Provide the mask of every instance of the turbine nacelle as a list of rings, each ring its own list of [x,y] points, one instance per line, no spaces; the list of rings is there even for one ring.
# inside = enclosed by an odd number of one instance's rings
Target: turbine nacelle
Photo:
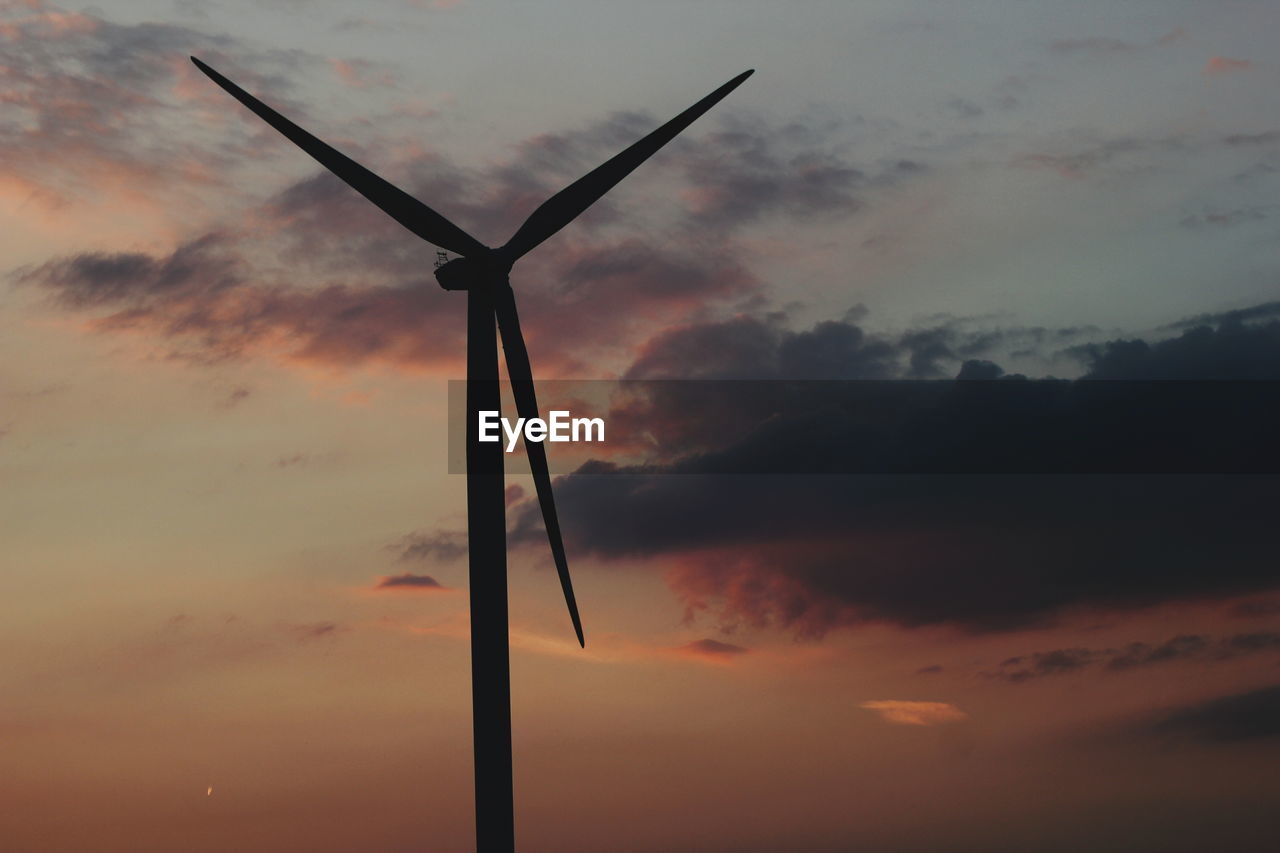
[[[511,267],[510,263],[504,262],[497,252],[491,250],[484,254],[456,258],[445,263],[435,269],[434,274],[440,286],[446,291],[460,291],[480,288],[506,282]]]

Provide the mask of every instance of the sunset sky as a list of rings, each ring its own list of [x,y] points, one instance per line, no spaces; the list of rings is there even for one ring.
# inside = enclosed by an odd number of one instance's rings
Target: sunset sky
[[[467,851],[473,844],[464,477],[449,471],[447,384],[463,377],[465,298],[434,283],[435,248],[414,238],[219,90],[187,60],[198,57],[491,245],[500,245],[546,197],[748,67],[755,75],[587,213],[523,260],[512,277],[538,379],[951,379],[957,377],[1280,380],[1280,5],[1268,0],[870,1],[369,0],[0,2],[0,850],[24,853]],[[1273,522],[1277,477],[919,477],[678,475],[680,454],[725,451],[728,438],[667,400],[633,411],[662,453],[650,477],[564,475],[556,485],[587,646],[578,649],[521,464],[508,476],[517,849],[522,851],[1254,851],[1271,845],[1280,797],[1280,576]]]

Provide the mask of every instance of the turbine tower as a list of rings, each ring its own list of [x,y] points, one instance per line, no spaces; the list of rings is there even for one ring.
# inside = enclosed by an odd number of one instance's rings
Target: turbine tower
[[[564,227],[753,73],[747,70],[547,200],[532,213],[505,245],[492,250],[441,215],[290,121],[193,56],[192,63],[229,94],[411,232],[431,244],[461,256],[436,268],[435,277],[443,289],[467,291],[466,465],[477,853],[512,853],[514,836],[503,449],[500,442],[478,442],[478,412],[501,410],[496,330],[500,334],[518,417],[539,417],[531,368],[508,275],[516,261]],[[572,623],[581,646],[585,641],[567,564],[543,443],[526,441],[528,459],[549,542]]]

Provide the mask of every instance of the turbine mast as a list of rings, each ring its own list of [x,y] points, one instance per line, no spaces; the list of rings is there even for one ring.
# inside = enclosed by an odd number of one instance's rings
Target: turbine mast
[[[491,294],[496,287],[474,286],[468,290],[467,325],[466,444],[474,770],[477,853],[514,853],[514,824],[509,645],[503,449],[499,442],[480,443],[478,439],[478,411],[500,411],[500,394],[495,312]]]

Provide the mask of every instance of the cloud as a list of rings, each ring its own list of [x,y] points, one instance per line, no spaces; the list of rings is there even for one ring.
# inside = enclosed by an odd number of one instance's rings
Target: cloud
[[[670,159],[684,174],[686,211],[692,226],[701,229],[731,229],[771,215],[783,215],[801,223],[819,219],[826,221],[858,212],[877,192],[917,177],[928,170],[920,162],[901,160],[872,164],[855,164],[830,141],[843,129],[839,121],[824,117],[818,122],[773,124],[732,115],[722,120],[730,129],[709,134],[695,145],[686,144],[675,147]]]
[[[228,409],[238,405],[251,396],[252,392],[248,386],[238,385],[229,390],[223,398],[219,401],[218,406],[221,408]]]
[[[1186,140],[1179,136],[1145,138],[1141,137],[1128,136],[1101,140],[1082,146],[1073,145],[1073,150],[1036,152],[1020,155],[1013,160],[1014,165],[1031,168],[1051,170],[1066,178],[1082,178],[1108,168],[1113,169],[1132,163],[1137,155],[1171,151],[1186,147]]]
[[[1234,134],[1223,137],[1223,142],[1230,146],[1241,146],[1270,145],[1280,142],[1280,130],[1272,130],[1253,134]]]
[[[343,626],[331,621],[317,622],[290,626],[290,630],[303,642],[326,637],[331,637],[344,630]]]
[[[248,226],[211,231],[180,244],[169,254],[86,252],[56,258],[20,271],[20,280],[51,292],[64,307],[90,315],[95,330],[142,333],[171,346],[173,355],[205,362],[267,356],[285,361],[347,367],[376,364],[412,369],[455,369],[462,356],[461,301],[442,294],[426,272],[434,249],[416,240],[327,172],[317,172],[288,186],[242,217]],[[542,375],[570,374],[599,363],[599,353],[619,358],[653,331],[721,304],[757,297],[763,286],[738,259],[741,253],[732,230],[759,216],[775,212],[803,219],[821,212],[850,211],[858,205],[841,190],[847,169],[814,146],[823,133],[789,125],[755,124],[727,135],[726,153],[710,154],[719,138],[684,141],[666,162],[665,179],[681,176],[702,199],[686,211],[712,229],[693,239],[686,223],[678,221],[643,239],[633,236],[644,219],[643,206],[628,209],[626,220],[606,203],[592,208],[584,218],[533,255],[521,283],[521,315],[529,347]],[[577,131],[536,137],[519,146],[515,158],[475,173],[424,152],[383,171],[419,198],[450,200],[445,212],[474,233],[508,235],[533,207],[569,180],[644,132],[649,123],[625,113]],[[871,182],[879,188],[916,174],[919,165],[902,161]],[[778,194],[751,198],[757,180],[775,186]],[[704,168],[703,157],[728,157],[725,168]],[[650,175],[660,185],[665,177],[657,162]]]
[[[1254,321],[1280,317],[1280,301],[1270,301],[1241,309],[1212,313],[1204,313],[1181,319],[1170,324],[1165,328],[1174,329],[1183,329],[1206,326],[1226,326],[1233,331],[1236,326]]]
[[[1139,45],[1119,39],[1104,37],[1063,38],[1050,42],[1050,49],[1055,52],[1064,54],[1085,53],[1094,56],[1104,56],[1110,54],[1127,52],[1139,49]]]
[[[0,27],[5,45],[4,122],[0,122],[0,181],[54,208],[64,208],[69,202],[108,196],[116,205],[148,204],[189,187],[216,184],[227,155],[234,152],[238,159],[257,157],[255,149],[220,132],[212,135],[197,105],[214,92],[193,82],[198,73],[184,57],[194,52],[209,58],[251,87],[264,85],[277,94],[287,94],[290,74],[320,61],[301,51],[264,50],[182,26],[150,22],[121,24],[89,11],[66,11],[40,2],[24,8],[12,4],[0,11]]]
[[[1123,670],[1198,656],[1209,648],[1209,640],[1200,635],[1179,635],[1158,646],[1153,647],[1145,643],[1132,643],[1127,647],[1111,655],[1107,663],[1108,668],[1114,670]]]
[[[722,383],[714,399],[698,383],[655,383],[653,396],[633,406],[627,416],[647,425],[659,462],[638,469],[594,463],[556,481],[556,498],[571,551],[604,559],[654,559],[691,616],[713,612],[723,625],[775,626],[807,637],[870,620],[909,626],[951,624],[979,632],[1048,624],[1067,608],[1141,608],[1173,600],[1232,597],[1276,588],[1267,508],[1275,479],[1267,476],[983,475],[964,465],[1003,459],[1008,471],[1129,471],[1139,457],[1174,471],[1195,444],[1174,436],[1207,436],[1228,426],[1240,439],[1209,446],[1233,454],[1230,470],[1257,470],[1271,443],[1265,419],[1241,418],[1199,405],[1175,428],[1139,389],[1179,394],[1195,385],[1011,380],[955,384],[955,407],[901,421],[873,442],[855,415],[833,405],[832,386],[776,402],[787,383]],[[743,318],[671,332],[641,352],[634,372],[652,376],[685,364],[716,377],[740,378],[756,369],[776,378],[783,353],[816,371],[912,370],[908,344],[843,328],[796,333],[770,320]],[[1082,352],[1087,379],[1280,378],[1280,322],[1226,322],[1163,340],[1110,341]],[[893,475],[731,476],[723,471],[867,470],[885,447],[927,467],[891,470],[936,470],[948,460],[969,473],[944,476]],[[511,543],[541,543],[543,535],[535,504],[528,499],[512,508]],[[1029,407],[992,410],[992,400],[1018,398]],[[759,430],[727,430],[740,416]],[[1241,425],[1260,426],[1244,439]],[[990,397],[1003,387],[1014,395]]]
[[[661,332],[646,343],[625,375],[630,379],[728,379],[807,378],[876,379],[899,375],[899,362],[910,349],[908,344],[868,335],[858,325],[837,321],[821,322],[809,330],[796,332],[783,328],[780,316],[757,317],[746,315],[724,320],[677,327]]]
[[[45,289],[62,305],[75,310],[96,309],[89,325],[99,331],[143,334],[171,343],[170,355],[200,362],[215,362],[255,355],[273,355],[285,360],[352,367],[368,362],[423,366],[456,364],[464,350],[460,320],[435,303],[436,294],[417,283],[394,286],[333,284],[310,290],[254,280],[252,267],[239,251],[233,236],[214,232],[182,245],[164,257],[138,253],[85,253],[56,259],[17,271],[16,281]]]
[[[435,254],[327,172],[318,171],[227,217],[229,224],[189,236],[167,252],[77,252],[25,269],[25,279],[54,293],[64,307],[89,317],[91,329],[148,336],[180,358],[207,363],[251,357],[342,367],[370,364],[409,369],[455,369],[461,358],[461,301],[439,294],[427,271]],[[521,267],[521,311],[531,353],[542,375],[574,373],[609,358],[626,359],[626,348],[659,328],[726,302],[754,298],[762,286],[742,263],[736,230],[762,217],[828,218],[855,212],[865,194],[878,193],[923,171],[919,162],[895,161],[870,167],[853,165],[840,147],[841,121],[819,113],[784,122],[735,117],[732,106],[717,113],[698,138],[681,137],[645,167],[646,179],[625,186],[666,200],[661,205],[629,204],[624,211],[606,197]],[[118,24],[89,14],[73,13],[74,27],[43,11],[13,24],[25,74],[16,96],[33,117],[0,128],[0,147],[29,154],[4,158],[11,171],[54,192],[67,173],[45,174],[49,164],[104,163],[158,178],[165,192],[179,192],[201,181],[223,181],[266,151],[308,162],[204,80],[183,57],[195,51],[305,125],[308,110],[289,100],[291,80],[324,68],[355,86],[384,85],[382,69],[357,60],[323,60],[298,51],[267,51],[179,26]],[[470,169],[417,145],[372,137],[354,155],[489,242],[502,241],[545,198],[652,129],[659,120],[641,113],[619,112],[591,124],[533,136],[513,146],[511,158]],[[169,120],[177,108],[194,117],[175,134]],[[61,85],[69,89],[64,103],[48,95]],[[27,173],[23,163],[46,170]],[[695,238],[689,220],[702,226]]]
[[[306,465],[310,459],[309,454],[296,453],[291,455],[278,457],[275,463],[277,467],[284,468]]]
[[[713,663],[724,663],[749,653],[748,648],[707,638],[703,638],[678,647],[674,651],[681,656],[693,658]]]
[[[1235,617],[1243,619],[1264,618],[1280,615],[1280,600],[1271,600],[1261,599],[1241,602],[1232,608],[1231,613]]]
[[[1186,36],[1186,32],[1181,27],[1177,27],[1154,40],[1146,43],[1131,42],[1111,37],[1098,36],[1057,39],[1049,43],[1050,50],[1056,53],[1065,55],[1080,54],[1096,59],[1114,55],[1132,53],[1146,48],[1166,46],[1180,40]]]
[[[1254,65],[1250,60],[1241,60],[1218,56],[1214,56],[1209,59],[1203,69],[1203,74],[1212,75],[1230,73],[1248,70]]]
[[[963,119],[976,118],[984,115],[984,111],[980,106],[973,102],[963,98],[957,97],[951,97],[944,103],[944,107],[952,116]]]
[[[1209,318],[1216,326],[1201,322],[1201,317],[1182,321],[1174,325],[1185,329],[1180,336],[1151,342],[1139,339],[1111,341],[1072,348],[1073,354],[1089,363],[1088,379],[1161,380],[1280,380],[1280,321],[1250,323],[1245,321],[1272,316],[1276,310],[1272,302]]]
[[[374,589],[403,589],[429,591],[441,590],[445,589],[435,579],[429,576],[406,573],[399,575],[381,577]]]
[[[282,621],[259,622],[234,614],[197,614],[179,613],[158,622],[143,621],[129,627],[112,642],[105,640],[89,649],[77,650],[75,657],[60,664],[54,659],[41,669],[41,690],[60,683],[75,684],[78,690],[90,685],[103,696],[158,687],[168,690],[187,681],[193,683],[214,673],[231,671],[272,661],[279,663],[286,656],[321,649],[355,629],[350,625],[328,619],[298,622]]]
[[[1003,661],[996,676],[1015,683],[1019,683],[1035,677],[1072,672],[1087,666],[1096,659],[1097,653],[1088,649],[1072,648],[1034,653],[1028,657],[1019,656],[1010,658]]]
[[[1268,219],[1273,209],[1269,206],[1254,206],[1222,211],[1211,211],[1196,215],[1190,215],[1181,219],[1180,224],[1185,227],[1196,228],[1207,226],[1216,227],[1227,227],[1237,225],[1244,222],[1256,222]]]
[[[240,214],[239,223],[185,240],[168,253],[91,251],[59,257],[20,271],[21,280],[51,292],[64,307],[89,316],[95,330],[143,334],[171,347],[174,355],[205,362],[255,357],[347,367],[374,364],[411,369],[454,369],[462,357],[461,301],[441,293],[427,272],[435,253],[326,172],[314,172]],[[742,263],[733,229],[769,212],[804,218],[857,207],[830,170],[848,171],[817,146],[822,134],[792,125],[756,124],[729,134],[728,154],[710,155],[714,139],[685,140],[664,164],[654,162],[649,173],[655,185],[680,179],[702,196],[685,214],[717,223],[694,239],[686,221],[653,228],[642,205],[629,205],[625,215],[603,202],[536,253],[521,271],[521,313],[529,347],[542,375],[578,372],[609,357],[619,359],[654,330],[703,313],[717,305],[757,297],[763,286]],[[505,237],[542,199],[649,128],[649,124],[626,113],[576,131],[536,137],[519,146],[514,160],[471,171],[421,150],[381,170],[419,198],[449,200],[444,212],[477,235]],[[879,189],[918,172],[919,166],[903,161],[869,182]],[[778,197],[748,199],[752,191],[732,174],[777,186]],[[700,168],[700,157],[729,157],[725,170]]]
[[[467,553],[467,537],[465,531],[435,531],[430,533],[417,532],[406,535],[387,548],[399,552],[399,559],[404,561],[413,560],[433,560],[443,562],[454,560]]]
[[[1258,740],[1280,735],[1280,686],[1270,686],[1247,692],[1223,697],[1172,710],[1144,725],[1144,730],[1150,734],[1184,737],[1199,741],[1213,743],[1227,743]]]
[[[1080,329],[1049,330],[1044,328],[970,329],[966,320],[951,318],[891,335],[872,333],[852,318],[819,322],[809,329],[795,330],[788,327],[784,313],[762,315],[742,314],[726,319],[674,326],[656,334],[641,346],[625,378],[641,380],[678,379],[743,379],[868,380],[906,378],[941,378],[952,376],[963,361],[1012,343],[1028,346],[1047,341],[1064,342],[1079,336]]]
[[[1258,652],[1280,650],[1280,633],[1272,632],[1253,632],[1255,633],[1238,634],[1223,640],[1219,657],[1227,657]]]
[[[925,726],[934,726],[966,720],[968,715],[953,705],[945,702],[898,700],[885,699],[862,702],[858,707],[876,712],[885,722],[898,725]]]
[[[1016,656],[1004,660],[996,670],[980,673],[987,677],[1018,683],[1049,676],[1073,674],[1088,668],[1099,667],[1113,673],[1162,664],[1192,660],[1209,663],[1233,660],[1241,656],[1280,650],[1280,633],[1268,632],[1239,633],[1216,639],[1202,635],[1188,634],[1175,636],[1162,643],[1132,642],[1120,647],[1096,649],[1084,648],[1065,648]]]
[[[205,298],[241,284],[243,271],[238,259],[225,251],[228,242],[227,235],[212,233],[179,247],[167,256],[159,258],[140,252],[89,252],[53,260],[37,267],[20,270],[17,277],[20,282],[39,284],[53,291],[64,305],[75,308],[97,307],[121,304],[136,305],[173,298]]]
[[[331,59],[330,64],[336,76],[346,85],[354,89],[367,89],[373,87],[387,88],[396,85],[397,80],[395,75],[387,70],[379,70],[377,65],[366,60],[354,59],[345,60],[339,59]]]

